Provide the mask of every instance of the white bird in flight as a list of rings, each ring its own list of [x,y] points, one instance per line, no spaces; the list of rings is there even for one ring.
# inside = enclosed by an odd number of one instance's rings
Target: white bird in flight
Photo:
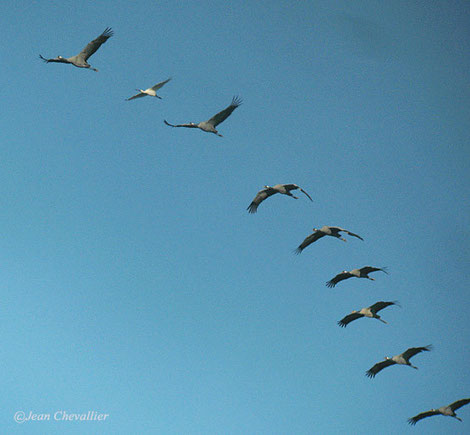
[[[126,101],[129,101],[134,99],[143,97],[149,95],[147,96],[152,96],[157,98],[162,99],[161,97],[157,95],[156,91],[158,90],[172,79],[168,77],[168,79],[162,82],[158,83],[152,87],[149,88],[145,90],[139,89],[135,89],[140,92],[139,93],[131,97],[126,99]]]

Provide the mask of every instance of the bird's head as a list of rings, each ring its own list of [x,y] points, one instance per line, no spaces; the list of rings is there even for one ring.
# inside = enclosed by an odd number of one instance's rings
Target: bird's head
[[[384,360],[391,360],[391,358],[387,356],[386,357],[385,355]]]
[[[353,314],[359,313],[359,311],[358,310],[354,310],[350,313]]]
[[[59,55],[59,56],[56,57],[61,60],[64,59],[63,57]]]
[[[313,232],[317,232],[319,230],[317,228],[313,228]]]
[[[267,185],[264,186],[265,189],[269,189],[271,187]]]

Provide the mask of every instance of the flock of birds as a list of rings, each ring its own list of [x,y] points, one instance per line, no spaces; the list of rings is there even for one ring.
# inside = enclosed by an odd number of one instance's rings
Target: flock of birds
[[[419,369],[410,363],[410,359],[421,352],[426,352],[432,350],[432,345],[420,347],[412,347],[400,354],[392,357],[385,357],[383,361],[377,363],[366,372],[366,376],[373,379],[379,372],[388,367],[394,365],[406,365],[415,369]],[[253,200],[247,208],[249,213],[256,213],[259,206],[264,200],[277,193],[289,196],[295,199],[299,199],[290,192],[293,190],[299,190],[305,194],[311,201],[313,201],[309,194],[299,186],[295,184],[278,184],[274,186],[266,186],[258,192]],[[302,243],[298,246],[294,253],[299,254],[307,247],[321,238],[328,236],[337,238],[345,242],[347,241],[340,233],[345,233],[350,236],[355,237],[363,241],[361,236],[343,228],[334,226],[324,226],[319,229],[314,228],[313,233],[306,237]],[[374,318],[384,323],[387,323],[376,313],[389,306],[400,304],[396,301],[379,301],[370,306],[363,308],[359,311],[355,310],[337,322],[340,327],[345,327],[353,321],[363,317]],[[326,287],[333,288],[340,282],[353,277],[360,278],[365,278],[374,281],[375,279],[369,276],[370,273],[380,271],[388,274],[385,267],[364,266],[364,267],[347,271],[345,270],[338,274],[326,283]],[[457,420],[462,421],[456,414],[455,410],[469,403],[470,403],[470,397],[456,401],[449,405],[423,412],[415,416],[408,419],[408,421],[411,425],[415,425],[418,421],[424,418],[439,414],[456,418]]]
[[[84,49],[77,55],[67,58],[61,57],[45,59],[42,55],[38,55],[45,63],[64,63],[73,65],[80,68],[87,68],[97,72],[87,61],[109,38],[113,36],[112,28],[106,28],[103,33],[86,45]],[[234,97],[230,105],[206,121],[196,123],[172,124],[164,120],[165,125],[172,127],[198,128],[203,131],[213,133],[221,137],[216,127],[231,115],[234,110],[241,105],[242,101],[238,97]],[[366,376],[373,379],[381,370],[393,365],[406,365],[416,369],[418,368],[410,363],[410,359],[421,352],[426,352],[432,349],[431,345],[420,347],[412,347],[400,354],[392,357],[385,357],[384,361],[378,362],[366,372]],[[303,193],[313,202],[311,196],[304,190],[296,184],[279,184],[272,186],[266,186],[258,192],[246,210],[250,213],[256,213],[260,204],[272,195],[279,193],[297,199],[299,199],[290,192],[298,189]],[[362,237],[343,228],[332,226],[324,226],[319,229],[314,228],[313,233],[306,237],[294,252],[299,255],[304,249],[324,236],[331,236],[346,242],[340,233],[345,233],[363,241]],[[388,306],[399,305],[397,301],[379,301],[370,306],[352,312],[336,323],[341,327],[345,327],[350,323],[362,317],[374,318],[387,324],[377,313]],[[456,401],[448,405],[420,413],[408,419],[409,424],[414,425],[422,419],[436,415],[450,416],[462,421],[456,414],[456,410],[470,402],[470,397]],[[375,280],[367,275],[373,272],[381,271],[387,273],[386,268],[381,268],[369,266],[365,266],[361,268],[348,271],[344,270],[326,283],[326,287],[333,288],[340,282],[353,277]],[[158,90],[172,79],[168,79],[144,90],[136,89],[139,93],[125,100],[128,101],[147,96],[151,96],[161,99],[157,94]]]
[[[98,70],[90,65],[87,61],[109,38],[113,36],[113,32],[111,28],[106,28],[103,33],[86,45],[80,53],[74,56],[67,58],[60,56],[53,58],[46,58],[39,54],[40,59],[47,63],[62,63],[71,64],[79,68],[86,68],[98,72]],[[192,122],[184,124],[172,124],[164,120],[165,124],[171,127],[175,127],[198,128],[203,131],[213,133],[222,138],[222,135],[216,130],[217,125],[221,123],[230,116],[233,111],[243,103],[239,97],[233,97],[231,104],[227,107],[206,121],[195,123]],[[157,95],[157,91],[163,86],[171,80],[170,78],[144,90],[140,89],[136,89],[139,93],[125,100],[128,101],[147,96],[152,96],[161,99],[161,97]]]

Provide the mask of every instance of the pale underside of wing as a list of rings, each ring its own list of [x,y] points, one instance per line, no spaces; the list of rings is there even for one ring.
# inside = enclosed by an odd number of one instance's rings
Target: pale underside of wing
[[[140,92],[139,93],[127,99],[127,101],[133,100],[139,98],[146,96],[147,96],[147,94]]]
[[[159,83],[158,83],[152,87],[147,90],[150,90],[157,91],[159,89],[171,80],[171,77],[166,80]]]

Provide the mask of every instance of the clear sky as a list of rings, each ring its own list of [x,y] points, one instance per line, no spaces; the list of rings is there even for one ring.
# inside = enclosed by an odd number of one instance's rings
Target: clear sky
[[[433,416],[410,428],[406,419],[426,410],[470,396],[469,269],[470,4],[466,1],[111,1],[61,1],[5,1],[0,3],[2,69],[0,220],[1,335],[0,421],[1,433],[224,434],[470,434],[470,404],[456,412],[465,421]],[[38,57],[74,56],[109,25],[115,33],[89,60],[98,72],[61,64],[44,64]],[[313,202],[276,195],[263,202],[254,216],[245,209],[264,184],[297,183],[312,196]],[[162,123],[203,122],[228,105],[235,94],[244,102],[219,128],[223,138],[198,130],[169,128]],[[419,370],[401,366],[387,368],[372,380],[363,375],[374,363],[412,347],[430,345],[435,349],[412,358]],[[292,252],[315,227],[337,225],[361,235],[364,241],[349,237],[347,243],[331,238],[321,239],[296,257]],[[369,319],[356,320],[343,330],[335,323],[345,315],[380,300],[401,302],[380,312],[388,325]],[[341,271],[367,265],[388,267],[390,274],[375,273],[376,281],[350,279],[329,290],[324,283]],[[56,411],[109,413],[105,422],[52,422]],[[171,76],[172,80],[159,91],[163,100],[147,97],[128,102],[124,99]],[[14,423],[15,412],[51,414],[51,421]]]

